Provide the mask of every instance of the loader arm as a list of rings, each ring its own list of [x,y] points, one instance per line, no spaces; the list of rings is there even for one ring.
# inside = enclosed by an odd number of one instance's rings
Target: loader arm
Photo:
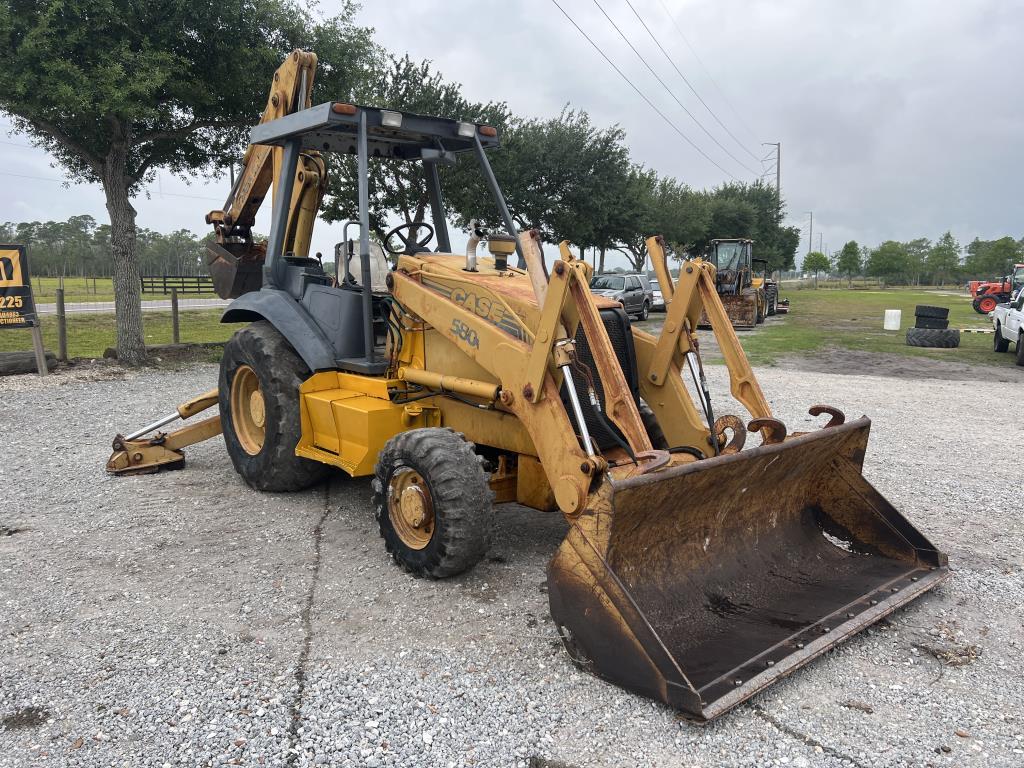
[[[695,350],[695,332],[702,309],[708,318],[729,372],[731,392],[754,418],[772,418],[771,409],[756,379],[715,287],[714,268],[710,263],[698,259],[687,263],[681,270],[678,283],[673,286],[668,272],[662,238],[652,237],[645,241],[664,296],[672,296],[661,335],[658,339],[646,370],[641,370],[641,380],[652,395],[682,368],[685,355]]]
[[[279,192],[283,149],[279,147],[250,144],[243,157],[242,169],[222,209],[209,212],[205,221],[214,227],[215,241],[208,245],[208,265],[218,294],[223,298],[233,298],[251,290],[258,290],[262,282],[261,268],[265,257],[265,244],[254,242],[252,230],[259,210],[272,184],[274,197]],[[295,176],[282,252],[304,256],[308,255],[313,226],[326,188],[326,165],[320,154],[313,149],[301,153]],[[307,108],[311,105],[312,88],[318,60],[314,53],[297,50],[292,52],[275,73],[267,103],[259,123],[265,123]]]

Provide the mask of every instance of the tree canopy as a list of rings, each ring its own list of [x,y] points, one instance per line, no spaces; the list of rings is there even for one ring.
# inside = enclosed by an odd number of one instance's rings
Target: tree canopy
[[[812,251],[805,255],[802,264],[802,269],[808,272],[812,272],[816,279],[820,272],[827,272],[830,268],[831,264],[828,258],[824,253],[817,251]]]
[[[839,254],[836,260],[836,269],[839,274],[851,279],[855,276],[861,274],[863,267],[861,259],[861,252],[860,247],[856,241],[851,240],[844,245]]]
[[[584,111],[566,106],[556,118],[532,118],[511,115],[504,103],[474,103],[463,96],[459,84],[448,81],[428,63],[391,55],[377,74],[370,78],[361,97],[382,107],[487,123],[497,127],[502,145],[488,156],[513,219],[519,228],[537,228],[548,242],[568,240],[578,247],[620,251],[629,257],[635,269],[642,269],[646,256],[645,239],[652,234],[663,234],[675,253],[698,252],[713,237],[751,237],[759,255],[769,259],[776,268],[792,268],[799,230],[780,226],[784,211],[774,189],[761,183],[725,185],[710,191],[695,191],[672,177],[664,177],[631,161],[624,131],[618,126],[598,127]],[[416,165],[384,161],[371,164],[371,229],[381,238],[391,222],[424,220],[429,215],[425,181]],[[451,221],[463,228],[473,219],[500,226],[496,210],[474,158],[466,156],[453,167],[440,168],[444,203]],[[332,176],[323,212],[327,220],[353,219],[356,215],[356,170],[353,158],[331,159]]]
[[[866,274],[880,278],[886,282],[895,282],[901,278],[905,278],[909,269],[907,251],[904,244],[893,240],[884,242],[876,248],[870,252],[865,268]]]

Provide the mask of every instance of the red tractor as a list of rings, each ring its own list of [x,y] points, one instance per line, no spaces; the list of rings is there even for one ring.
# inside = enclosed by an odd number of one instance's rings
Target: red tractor
[[[1015,264],[1011,275],[1007,275],[1000,280],[971,282],[971,290],[973,298],[972,306],[977,313],[986,315],[992,311],[998,304],[1010,301],[1014,293],[1024,285],[1024,264]]]

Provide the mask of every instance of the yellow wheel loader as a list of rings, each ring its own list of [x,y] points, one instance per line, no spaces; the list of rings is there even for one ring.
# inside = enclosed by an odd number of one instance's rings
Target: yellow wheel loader
[[[754,273],[752,253],[753,240],[741,238],[715,239],[710,242],[702,260],[710,263],[715,269],[715,287],[733,328],[750,329],[764,322],[769,310],[764,276]],[[699,328],[711,328],[710,321],[706,313],[700,317]]]
[[[742,352],[716,288],[716,269],[705,261],[684,262],[677,282],[669,277],[661,238],[647,241],[669,309],[658,337],[633,328],[619,303],[594,298],[588,288],[591,269],[563,244],[547,270],[537,231],[517,232],[486,156],[499,140],[490,126],[338,102],[309,104],[315,56],[297,51],[275,78],[276,108],[252,132],[247,167],[225,210],[209,215],[219,232],[212,267],[225,294],[237,296],[222,320],[245,324],[225,346],[218,387],[136,433],[116,439],[109,472],[136,473],[183,466],[182,447],[221,430],[234,467],[252,487],[273,491],[295,490],[315,483],[333,468],[373,479],[373,507],[385,545],[397,563],[416,576],[446,577],[469,569],[487,552],[497,503],[512,502],[564,515],[571,529],[547,568],[551,615],[572,660],[595,675],[705,720],[713,718],[934,586],[948,575],[947,559],[862,477],[869,427],[867,418],[847,421],[837,408],[812,404],[809,412],[824,419],[818,430],[791,433],[774,416]],[[305,250],[324,181],[321,152],[354,153],[358,164],[359,269],[339,284]],[[384,243],[395,262],[376,292],[370,263],[368,173],[370,163],[416,163],[422,167],[431,220],[397,226]],[[504,223],[504,231],[474,227],[464,253],[452,253],[438,165],[475,161],[493,200],[492,220]],[[694,330],[703,311],[714,329],[729,371],[732,394],[750,416],[715,415]],[[274,214],[265,250],[247,240],[253,190],[260,196],[274,183]],[[220,415],[166,434],[164,426],[216,404]]]

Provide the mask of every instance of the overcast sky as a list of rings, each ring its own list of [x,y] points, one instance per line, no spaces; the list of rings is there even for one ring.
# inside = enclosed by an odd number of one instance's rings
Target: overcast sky
[[[807,211],[814,210],[814,240],[835,251],[849,238],[871,246],[885,239],[935,238],[949,228],[961,240],[1024,235],[1024,207],[1019,189],[1024,173],[1024,104],[1017,79],[1024,68],[1024,4],[1007,0],[814,2],[810,0],[630,0],[662,46],[738,144],[697,99],[655,45],[625,0],[597,0],[684,106],[746,169],[722,150],[683,110],[630,50],[592,0],[558,0],[563,8],[658,109],[721,168],[701,156],[612,69],[549,0],[367,1],[357,21],[376,28],[378,41],[394,52],[432,60],[445,77],[462,83],[469,99],[504,99],[515,112],[530,116],[555,116],[566,103],[587,110],[598,124],[621,124],[635,160],[699,189],[735,178],[749,180],[774,165],[757,161],[771,150],[760,143],[782,141],[782,187],[791,222],[804,230],[800,253],[807,251]],[[84,212],[106,221],[101,189],[87,184],[63,188],[47,154],[28,147],[25,137],[2,135],[0,146],[0,221],[61,219]],[[187,184],[164,173],[136,203],[139,225],[164,231],[182,228],[205,233],[204,214],[224,201],[228,181]],[[340,226],[318,225],[313,246],[327,254],[340,236]],[[327,0],[320,6],[327,15],[335,5]]]

